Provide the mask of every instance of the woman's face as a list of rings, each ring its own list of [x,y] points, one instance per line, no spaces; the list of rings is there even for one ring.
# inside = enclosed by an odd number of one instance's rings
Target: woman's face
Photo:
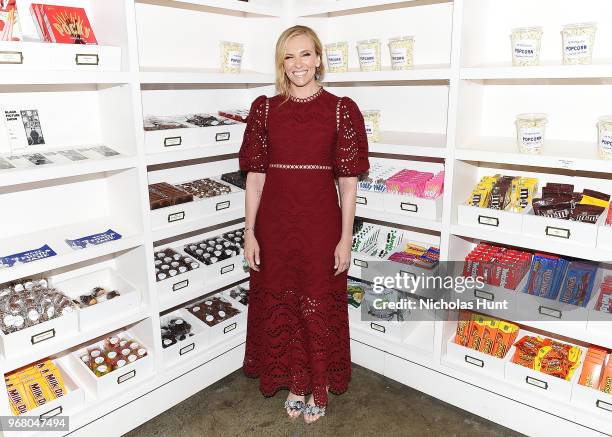
[[[320,57],[316,53],[314,43],[307,35],[301,34],[290,38],[287,43],[284,61],[284,65],[285,73],[294,86],[301,87],[307,85],[314,81],[316,70],[320,65],[321,61]]]

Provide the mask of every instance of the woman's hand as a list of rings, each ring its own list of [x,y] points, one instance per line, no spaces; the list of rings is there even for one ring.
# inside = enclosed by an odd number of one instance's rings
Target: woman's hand
[[[337,244],[334,254],[335,262],[334,269],[336,269],[335,276],[336,276],[345,271],[348,270],[350,263],[351,259],[351,255],[352,239],[344,238]]]
[[[245,256],[249,265],[252,269],[256,271],[260,271],[259,265],[260,261],[260,250],[259,245],[252,231],[252,230],[247,232],[245,240],[244,250]]]

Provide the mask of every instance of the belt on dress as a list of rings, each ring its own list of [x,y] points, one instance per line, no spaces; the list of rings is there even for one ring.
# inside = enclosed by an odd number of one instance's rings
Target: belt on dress
[[[332,170],[332,166],[323,165],[315,164],[290,164],[270,163],[269,167],[285,169],[307,169],[328,170]]]

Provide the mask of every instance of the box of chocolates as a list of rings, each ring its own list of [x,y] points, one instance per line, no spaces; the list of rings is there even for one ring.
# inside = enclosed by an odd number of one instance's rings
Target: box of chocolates
[[[526,390],[540,395],[545,393],[561,402],[570,402],[573,387],[578,381],[586,352],[584,347],[570,344],[541,336],[523,329],[518,332],[517,340],[511,348],[506,358],[505,375],[506,380]]]
[[[11,357],[41,349],[50,342],[60,342],[63,337],[71,336],[78,328],[77,309],[71,299],[59,289],[51,285],[49,280],[44,278],[28,279],[13,283],[0,285],[0,352],[6,357]]]
[[[247,173],[240,171],[225,173],[221,175],[221,180],[225,182],[229,183],[242,189],[242,190],[246,190],[246,185]]]
[[[70,368],[97,398],[104,398],[120,391],[127,390],[149,377],[154,372],[154,360],[151,354],[153,350],[152,341],[144,342],[142,341],[149,336],[144,323],[140,323],[127,330],[110,334],[71,353],[69,357]]]
[[[570,184],[549,182],[542,189],[538,196],[532,200],[532,204],[524,218],[522,232],[525,235],[557,241],[566,241],[579,245],[590,247],[595,247],[597,243],[598,228],[605,226],[606,216],[604,212],[610,202],[610,195],[590,189],[584,189],[580,192],[576,191],[574,185]]]
[[[240,332],[246,329],[246,323],[245,314],[228,300],[223,297],[222,293],[218,293],[191,304],[185,308],[189,313],[197,318],[203,323],[208,336],[209,345],[223,342],[226,337]]]
[[[208,177],[186,182],[172,184],[176,189],[188,194],[192,199],[189,203],[166,205],[162,209],[158,209],[151,212],[151,219],[153,228],[159,228],[180,222],[197,220],[226,212],[244,209],[245,191],[235,186],[212,177]]]
[[[170,117],[151,116],[145,117],[144,123],[145,137],[145,147],[146,153],[157,153],[172,150],[215,145],[223,145],[242,141],[246,124],[224,117],[207,114],[190,114]]]
[[[587,330],[597,335],[608,335],[612,330],[612,270],[603,267],[599,269],[598,275],[595,281],[595,285],[592,298],[587,308],[588,312]]]
[[[141,294],[114,269],[107,268],[84,275],[63,280],[57,282],[57,287],[73,300],[77,308],[80,331],[89,330],[99,325],[101,320],[110,320],[135,311],[141,303]]]
[[[249,284],[250,283],[246,282],[239,285],[226,290],[223,293],[224,298],[225,298],[232,303],[232,305],[244,312],[248,312],[249,288]]]
[[[165,182],[148,185],[149,195],[150,209],[154,210],[171,206],[182,204],[193,201],[193,195],[181,189],[181,188]]]
[[[194,356],[202,352],[208,341],[202,322],[185,309],[179,309],[160,317],[160,323],[163,355],[165,364],[168,365],[179,360],[189,359]]]
[[[157,290],[160,295],[181,293],[184,294],[195,288],[203,286],[205,273],[200,262],[191,256],[183,252],[181,248],[161,247],[154,250],[154,259]]]
[[[236,235],[233,239],[235,241],[230,241],[221,234],[210,236],[210,237],[189,242],[183,246],[183,251],[201,263],[201,269],[207,283],[216,281],[228,276],[233,275],[242,270],[243,255],[241,243],[243,237],[236,234],[244,234],[240,229],[228,233]]]
[[[571,402],[578,407],[586,410],[603,418],[608,419],[612,410],[612,360],[610,350],[597,346],[592,345],[588,348],[578,382],[573,386]]]
[[[58,415],[70,415],[82,409],[85,397],[84,392],[77,384],[64,363],[64,358],[53,360],[45,359],[5,374],[5,381],[7,393],[12,414],[16,416],[37,417],[52,417]]]

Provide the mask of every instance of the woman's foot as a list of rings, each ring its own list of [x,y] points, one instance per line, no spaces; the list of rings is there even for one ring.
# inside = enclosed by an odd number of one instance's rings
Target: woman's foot
[[[316,421],[321,417],[325,415],[326,406],[319,406],[315,405],[314,396],[315,395],[311,395],[309,400],[306,405],[304,409],[304,419],[307,424],[312,423]],[[329,387],[325,387],[328,394],[329,392]]]
[[[297,418],[301,413],[304,408],[305,396],[293,394],[294,393],[290,392],[285,403],[285,407],[288,415],[292,418]]]

